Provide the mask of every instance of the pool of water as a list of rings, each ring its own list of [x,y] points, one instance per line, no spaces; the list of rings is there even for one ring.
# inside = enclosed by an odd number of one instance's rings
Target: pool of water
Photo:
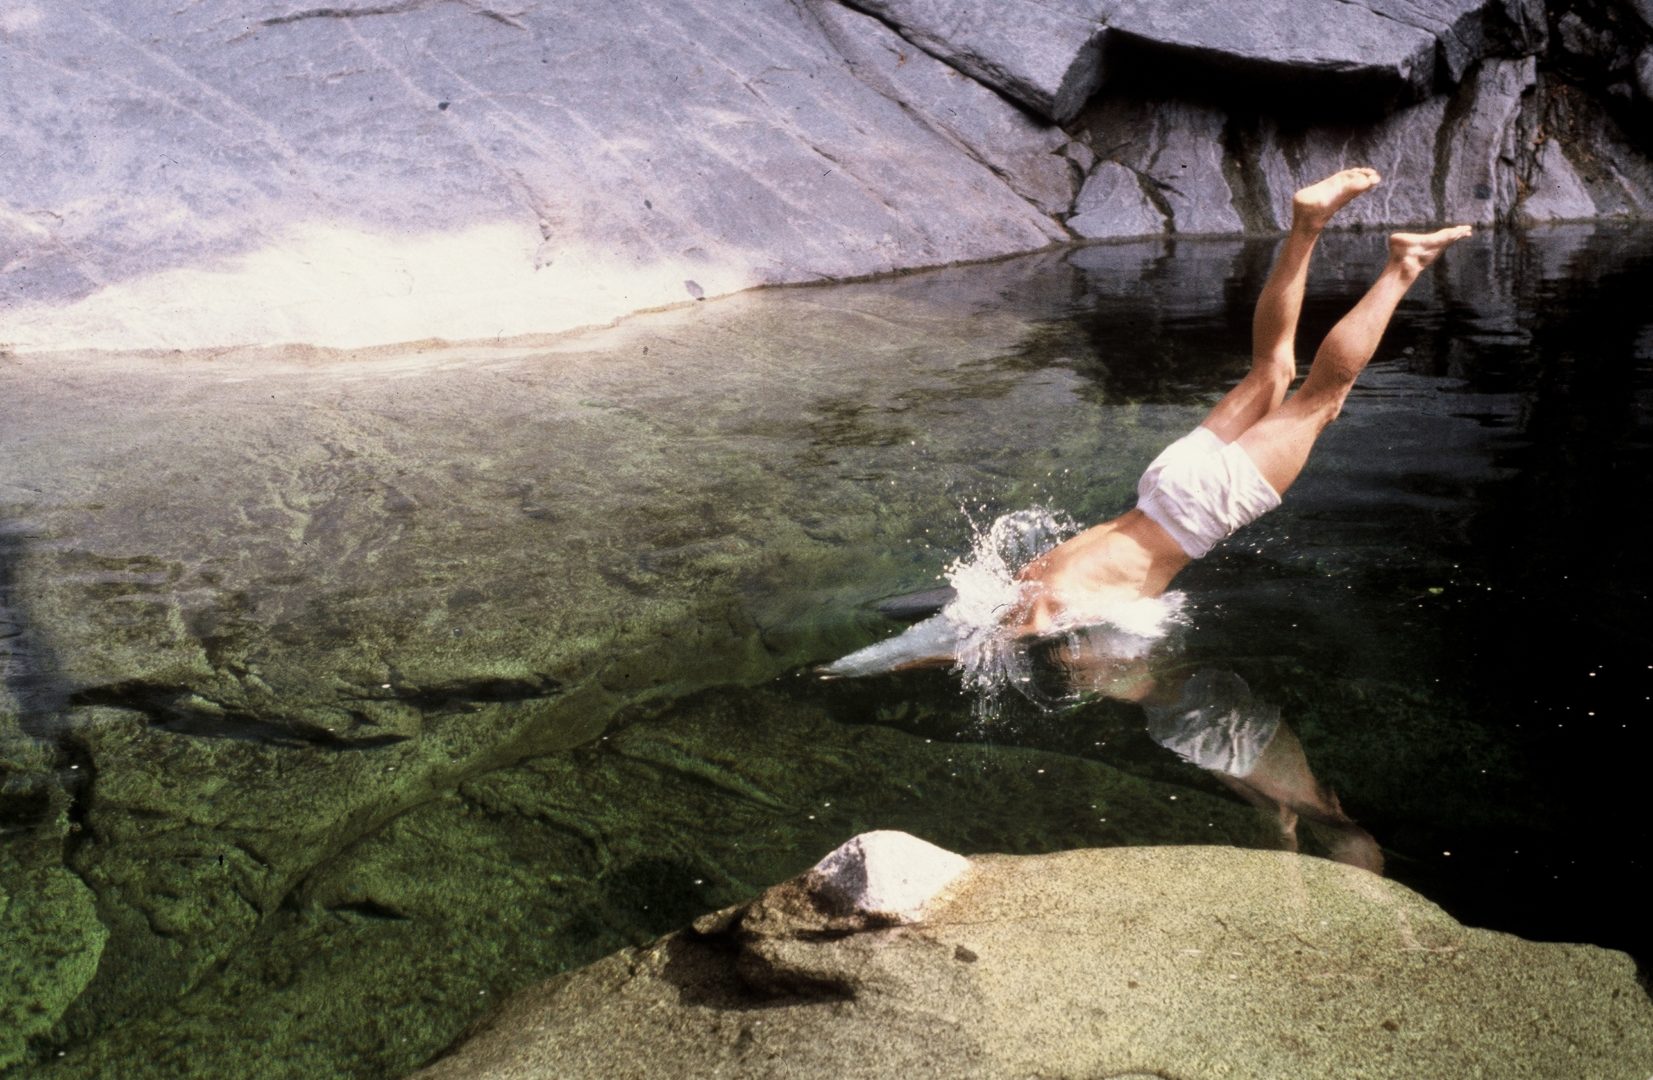
[[[337,356],[290,349],[203,356],[0,358],[0,1071],[16,1076],[209,1076],[398,1076],[426,1060],[502,994],[752,895],[864,828],[902,828],[966,853],[1149,843],[1282,844],[1279,814],[1215,770],[1191,763],[1143,706],[1098,692],[1052,708],[1047,664],[1032,695],[1007,694],[989,711],[939,669],[823,683],[812,667],[899,631],[875,603],[928,587],[997,515],[1040,505],[1091,522],[1129,507],[1137,472],[1244,372],[1250,311],[1273,250],[1267,241],[1106,245],[864,284],[753,293],[548,341]],[[1410,295],[1381,351],[1284,505],[1179,577],[1188,607],[1155,664],[1231,688],[1302,748],[1293,776],[1326,789],[1380,850],[1386,871],[1472,924],[1653,954],[1635,888],[1647,860],[1637,824],[1653,682],[1641,520],[1650,495],[1653,232],[1583,227],[1481,237],[1460,246]],[[1304,317],[1305,351],[1357,295],[1381,262],[1382,238],[1347,234],[1324,243]],[[1307,853],[1348,856],[1348,829],[1306,821],[1296,830]]]

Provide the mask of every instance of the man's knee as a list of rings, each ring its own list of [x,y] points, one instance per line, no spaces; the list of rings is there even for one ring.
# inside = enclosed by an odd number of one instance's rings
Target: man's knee
[[[1321,430],[1338,417],[1355,382],[1354,376],[1347,376],[1339,369],[1315,369],[1292,399],[1293,405],[1309,417],[1313,418]]]

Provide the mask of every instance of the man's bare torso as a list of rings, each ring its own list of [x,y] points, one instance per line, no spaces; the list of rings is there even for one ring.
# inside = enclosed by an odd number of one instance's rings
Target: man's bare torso
[[[1018,579],[1035,585],[1014,625],[1018,633],[1042,636],[1061,627],[1064,614],[1079,606],[1087,613],[1146,597],[1161,596],[1175,575],[1192,560],[1162,528],[1135,508],[1121,516],[1086,530],[1031,562],[1018,575]]]

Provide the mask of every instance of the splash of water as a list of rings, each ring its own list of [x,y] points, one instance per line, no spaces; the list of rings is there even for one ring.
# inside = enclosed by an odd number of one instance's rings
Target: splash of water
[[[977,718],[987,720],[997,715],[1002,693],[1012,689],[1045,709],[1071,697],[1064,693],[1053,699],[1039,688],[1034,671],[1036,643],[1006,627],[1007,617],[1031,599],[1033,584],[1017,580],[1020,570],[1080,529],[1068,515],[1040,505],[1000,516],[984,529],[977,526],[971,549],[948,566],[946,575],[957,595],[940,614],[953,638],[954,666],[965,689],[974,693]],[[1157,641],[1183,622],[1184,594],[1176,592],[1101,605],[1086,605],[1083,597],[1071,598],[1057,619],[1054,633],[1071,637],[1084,630],[1083,648],[1094,653],[1097,649],[1118,660],[1144,657]]]
[[[992,709],[1003,689],[1029,686],[1031,679],[1028,651],[1003,623],[1025,601],[1027,584],[1017,580],[1017,574],[1029,563],[1079,530],[1069,516],[1037,506],[999,516],[986,529],[976,525],[971,549],[948,566],[946,575],[956,595],[941,613],[955,631],[954,662],[964,687],[977,693],[979,704]]]
[[[972,520],[974,536],[970,549],[947,566],[946,575],[955,595],[939,613],[912,626],[902,634],[860,650],[818,670],[826,677],[859,677],[949,662],[974,698],[976,716],[983,722],[997,718],[1003,692],[1012,689],[1043,709],[1056,708],[1077,695],[1073,688],[1058,688],[1054,694],[1040,684],[1035,660],[1055,636],[1067,652],[1090,662],[1139,659],[1183,620],[1185,598],[1181,592],[1092,606],[1082,597],[1066,597],[1066,607],[1057,617],[1053,635],[1036,640],[1016,634],[1006,623],[1038,586],[1018,579],[1018,574],[1035,559],[1080,530],[1068,515],[1040,505],[1000,516],[984,527]]]

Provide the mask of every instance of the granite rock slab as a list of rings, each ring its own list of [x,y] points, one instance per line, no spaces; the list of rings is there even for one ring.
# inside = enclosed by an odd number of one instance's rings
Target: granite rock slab
[[[1,342],[13,347],[169,348],[283,342],[354,346],[428,338],[487,339],[599,323],[633,311],[768,284],[850,277],[1038,249],[1068,235],[986,163],[853,73],[809,10],[773,0],[699,5],[630,0],[597,16],[544,5],[417,3],[323,7],[216,0],[166,10],[93,0],[69,8],[23,2],[6,7],[0,92],[13,106],[0,138]]]
[[[1024,858],[983,856],[910,927],[835,916],[812,895],[808,877],[777,886],[746,907],[717,914],[643,948],[629,950],[510,998],[446,1055],[414,1075],[422,1080],[625,1076],[1076,1077],[1125,1075],[1287,1078],[1315,1075],[1544,1077],[1574,1075],[1641,1080],[1653,1066],[1653,1008],[1628,956],[1594,947],[1540,943],[1462,926],[1414,892],[1355,869],[1289,854],[1187,847],[1078,851]]]

